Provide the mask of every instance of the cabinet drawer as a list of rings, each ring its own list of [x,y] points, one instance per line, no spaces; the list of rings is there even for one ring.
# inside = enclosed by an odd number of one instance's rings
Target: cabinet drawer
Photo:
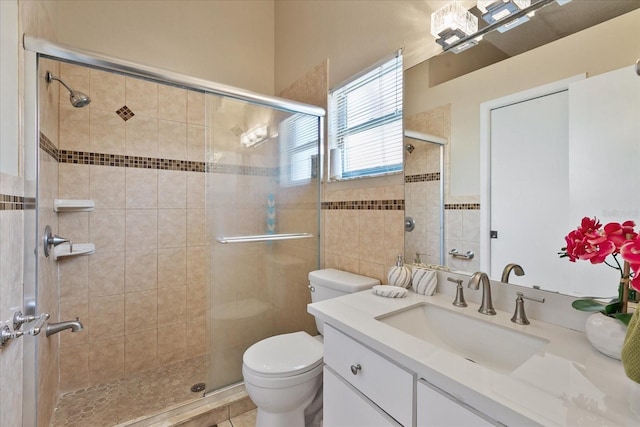
[[[343,378],[404,426],[411,426],[413,418],[413,387],[414,375],[396,365],[377,353],[338,331],[326,323],[324,329],[324,362]]]
[[[501,424],[468,405],[462,401],[421,379],[417,383],[417,427],[428,427],[432,426],[443,427],[456,427],[463,426],[486,427]]]
[[[329,368],[325,366],[323,380],[323,427],[399,427],[400,425],[372,402],[351,386],[343,379],[337,375]]]

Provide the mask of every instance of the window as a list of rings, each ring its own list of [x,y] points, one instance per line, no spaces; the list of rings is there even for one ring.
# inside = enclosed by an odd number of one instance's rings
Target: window
[[[331,91],[329,102],[329,129],[330,147],[339,149],[331,151],[337,152],[341,159],[330,159],[330,164],[341,167],[341,174],[336,174],[336,170],[330,171],[332,179],[343,179],[374,176],[398,172],[402,170],[403,155],[402,150],[402,104],[403,82],[402,54],[399,50],[394,57],[379,64],[339,87]]]
[[[281,163],[280,176],[282,185],[287,186],[291,186],[308,184],[317,174],[317,167],[319,136],[319,117],[301,114],[296,114],[282,121],[279,127],[279,134],[281,142]]]

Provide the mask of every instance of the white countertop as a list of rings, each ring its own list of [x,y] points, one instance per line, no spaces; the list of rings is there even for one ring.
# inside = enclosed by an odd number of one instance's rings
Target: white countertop
[[[517,325],[510,321],[512,313],[500,311],[494,317],[477,313],[478,305],[470,302],[467,308],[458,308],[451,305],[452,297],[448,295],[423,296],[410,291],[406,298],[386,298],[378,296],[368,290],[354,294],[310,304],[308,312],[396,362],[490,416],[508,425],[580,426],[640,426],[640,386],[627,378],[620,362],[603,355],[592,347],[583,333],[531,319],[531,325]],[[376,320],[380,316],[425,302],[462,313],[475,318],[545,339],[550,341],[543,349],[510,373],[500,372],[472,363],[461,357]]]

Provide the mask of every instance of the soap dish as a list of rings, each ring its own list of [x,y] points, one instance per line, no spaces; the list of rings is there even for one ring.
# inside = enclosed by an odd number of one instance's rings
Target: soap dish
[[[387,285],[377,285],[372,288],[374,294],[384,297],[393,298],[400,298],[405,297],[408,291],[404,288],[395,286]]]

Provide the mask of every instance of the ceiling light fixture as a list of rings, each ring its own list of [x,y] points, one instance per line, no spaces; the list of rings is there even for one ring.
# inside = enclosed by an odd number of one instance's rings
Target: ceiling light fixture
[[[431,14],[431,33],[437,38],[436,42],[441,45],[444,51],[458,53],[477,45],[484,35],[495,30],[503,33],[524,23],[534,16],[536,11],[554,2],[561,6],[572,0],[477,0],[477,9],[483,13],[482,18],[490,24],[478,30],[477,17],[466,10],[461,1],[454,1]]]
[[[431,34],[438,38],[436,42],[445,48],[474,33],[478,30],[478,19],[464,8],[461,2],[452,2],[434,12],[431,16]]]

